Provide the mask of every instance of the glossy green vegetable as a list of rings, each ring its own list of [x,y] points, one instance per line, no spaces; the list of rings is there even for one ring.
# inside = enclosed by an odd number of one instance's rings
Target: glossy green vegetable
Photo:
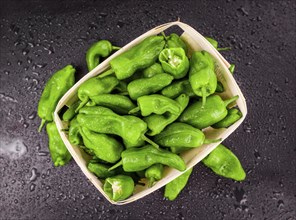
[[[186,185],[190,176],[192,172],[193,168],[189,169],[181,175],[170,182],[165,186],[165,189],[164,196],[170,200],[175,200],[180,193]]]
[[[231,64],[229,68],[229,70],[233,75],[235,68],[235,64]]]
[[[216,128],[227,128],[232,125],[236,122],[242,117],[242,113],[237,109],[235,108],[231,108],[233,109],[229,109],[226,117],[220,121],[212,125],[211,127]]]
[[[116,77],[120,80],[125,79],[133,75],[137,70],[141,70],[146,68],[152,65],[157,59],[159,54],[163,48],[165,44],[164,38],[161,36],[151,36],[148,37],[138,44],[110,61],[110,64],[115,73]]]
[[[220,139],[216,140],[207,139],[202,131],[187,124],[179,122],[174,122],[166,127],[162,132],[154,137],[154,141],[158,144],[165,147],[188,147],[186,148],[198,147],[204,144],[213,143],[219,141],[220,141]]]
[[[121,48],[119,47],[113,46],[110,41],[106,40],[101,40],[91,45],[91,47],[87,50],[86,57],[87,66],[89,71],[93,70],[99,63],[101,57],[104,58],[109,56],[113,50],[117,50]]]
[[[104,191],[108,196],[111,200],[116,201],[120,201],[126,199],[132,195],[134,190],[134,183],[133,179],[129,176],[122,175],[118,175],[116,176],[110,177],[105,180],[104,187]]]
[[[127,87],[128,93],[131,98],[131,99],[136,100],[140,97],[142,96],[151,94],[156,92],[162,89],[168,85],[172,82],[173,78],[171,75],[165,73],[161,73],[148,78],[143,78],[135,80],[129,83]]]
[[[74,145],[81,145],[82,143],[82,138],[80,132],[80,126],[77,120],[77,117],[76,117],[70,121],[69,129],[69,133],[68,135],[70,143]]]
[[[85,105],[90,106],[94,106],[96,105],[106,107],[110,109],[119,114],[128,114],[128,112],[136,107],[134,103],[126,96],[115,94],[103,94],[99,95],[90,97],[90,101]]]
[[[80,109],[77,119],[80,125],[85,127],[95,132],[106,134],[112,134],[120,136],[123,140],[126,147],[135,147],[144,145],[144,140],[152,144],[156,147],[159,146],[150,140],[144,135],[147,130],[147,125],[144,121],[137,117],[133,116],[121,116],[115,113],[111,110],[107,108],[99,106],[87,107]]]
[[[205,51],[196,52],[198,51],[194,52],[193,53],[190,62],[189,81],[193,90],[196,95],[202,97],[202,102],[203,106],[205,105],[206,101],[206,97],[214,93],[216,89],[217,85],[217,79],[216,75],[214,71],[214,63],[213,59],[209,53]]]
[[[84,145],[95,154],[96,157],[102,160],[110,163],[114,163],[119,160],[121,156],[121,152],[123,151],[123,146],[114,138],[105,134],[102,134],[94,132],[85,127],[81,127],[80,131],[81,137],[82,135]]]
[[[223,84],[219,81],[217,81],[217,86],[215,92],[217,93],[221,93],[225,91],[224,88]]]
[[[50,154],[55,167],[59,166],[63,166],[67,164],[70,160],[72,158],[70,153],[68,151],[62,139],[61,138],[55,123],[53,122],[51,122],[46,125],[46,129],[48,136],[49,144],[48,142]]]
[[[76,110],[77,113],[81,107],[82,108],[88,101],[89,101],[90,97],[96,96],[101,94],[105,94],[109,93],[118,85],[119,81],[113,76],[107,76],[103,78],[96,77],[92,78],[91,78],[86,81],[79,87],[78,92],[78,97],[81,101],[80,105],[79,106]]]
[[[195,102],[188,107],[182,114],[179,119],[179,121],[189,124],[199,129],[202,129],[212,125],[220,121],[227,116],[227,109],[226,107],[231,103],[238,99],[238,95],[224,101],[222,100],[220,96],[216,95],[213,95],[208,97],[206,104],[205,103],[204,107],[202,101],[199,101]]]
[[[153,76],[161,73],[164,73],[164,69],[163,71],[161,64],[157,63],[154,63],[154,64],[147,68],[143,70],[142,75],[143,73],[143,77],[148,78],[149,78]]]
[[[181,81],[176,81],[172,83],[166,87],[161,91],[161,94],[169,98],[171,98],[173,99],[177,97],[182,94],[185,94],[191,97],[195,96],[195,94],[193,91],[189,81],[187,80],[179,80]]]
[[[87,166],[88,170],[93,173],[99,178],[100,178],[104,179],[109,177],[114,176],[116,175],[116,171],[114,170],[111,171],[107,170],[111,167],[109,165],[98,163],[91,161],[90,161]]]
[[[246,175],[244,169],[243,169],[239,160],[229,149],[224,146],[224,145],[220,144],[205,158],[201,161],[203,162],[205,166],[209,167],[211,169],[217,174],[224,177],[233,179],[239,181],[241,181],[245,179]]]
[[[166,41],[166,47],[169,48],[182,48],[185,52],[187,55],[188,48],[186,44],[177,34],[173,33],[169,35],[170,36],[165,37]]]
[[[156,180],[157,182],[158,180],[162,179],[163,173],[164,168],[162,164],[155,164],[151,166],[152,167],[147,168],[145,172],[145,176],[148,180],[148,187],[152,187]]]
[[[159,163],[176,169],[180,171],[185,171],[186,167],[184,160],[179,156],[169,151],[158,148],[158,149],[154,147],[151,145],[146,145],[146,146],[139,148],[131,148],[124,151],[123,151],[121,156],[122,158],[123,159],[108,170],[112,170],[122,165],[125,172],[133,172],[140,171],[146,169],[151,166]]]
[[[62,117],[63,121],[69,121],[74,118],[76,114],[75,111],[79,105],[80,103],[80,101],[77,101],[75,102],[71,105],[69,107],[64,113]]]
[[[175,79],[179,79],[184,77],[187,73],[189,68],[189,61],[186,55],[184,50],[181,48],[167,48],[163,50],[162,50],[160,54],[159,55],[159,60],[162,66],[163,70],[167,73],[171,74]]]
[[[53,114],[57,104],[61,97],[74,85],[75,81],[75,75],[74,77],[75,70],[72,65],[67,65],[62,69],[53,74],[46,84],[39,101],[38,106],[38,115],[42,120],[38,130],[40,132],[43,126],[45,125],[46,121],[51,122],[49,121],[53,121]]]
[[[231,48],[230,47],[220,48],[218,46],[218,42],[212,38],[208,37],[204,37],[212,44],[213,47],[219,51],[221,51],[230,50]]]

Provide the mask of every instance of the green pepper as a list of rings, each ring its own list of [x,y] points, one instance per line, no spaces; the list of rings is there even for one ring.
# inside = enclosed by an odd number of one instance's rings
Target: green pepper
[[[80,132],[80,126],[77,120],[77,117],[76,117],[70,121],[69,130],[69,135],[68,133],[70,143],[77,146],[77,145],[81,145],[82,143],[82,138]]]
[[[164,71],[172,75],[175,79],[179,79],[184,77],[187,73],[189,68],[189,61],[186,55],[184,50],[181,48],[165,48],[167,49],[162,50],[160,54],[159,55],[159,60],[161,64]]]
[[[80,133],[83,139],[83,142],[85,146],[86,147],[94,153],[96,157],[102,160],[110,163],[114,163],[119,160],[121,156],[121,152],[123,151],[123,146],[114,138],[105,134],[102,134],[94,132],[85,127],[81,127],[80,129]]]
[[[207,139],[202,131],[187,124],[178,122],[176,122],[169,125],[159,134],[154,137],[154,141],[158,144],[165,147],[188,147],[186,148],[198,147],[204,144],[212,143],[220,141],[220,139],[216,140]]]
[[[170,200],[175,200],[184,187],[185,187],[192,172],[193,168],[191,168],[189,169],[181,175],[170,182],[165,186],[165,189],[164,196]]]
[[[74,118],[76,114],[75,111],[79,105],[80,103],[80,101],[77,101],[75,102],[69,106],[69,107],[64,113],[62,117],[63,121],[69,121]]]
[[[224,88],[223,84],[219,81],[217,81],[217,86],[215,92],[217,93],[221,93],[225,91]]]
[[[123,81],[119,81],[118,85],[114,88],[114,92],[115,91],[122,95],[126,95],[128,94],[127,89],[127,83]]]
[[[62,139],[61,138],[55,123],[53,122],[51,122],[46,125],[46,130],[48,135],[49,145],[49,149],[54,166],[63,166],[67,164],[70,160],[72,157],[70,153],[68,151]]]
[[[129,83],[127,87],[128,93],[131,98],[131,99],[136,100],[140,97],[142,96],[151,94],[156,92],[162,89],[168,85],[172,82],[173,78],[171,75],[165,73],[161,73],[153,76],[149,78],[144,78],[135,80]]]
[[[206,104],[205,103],[204,107],[202,101],[199,101],[195,102],[188,107],[182,114],[179,119],[179,121],[189,124],[199,129],[202,129],[212,125],[220,121],[227,116],[227,109],[226,107],[231,103],[238,99],[238,95],[224,101],[222,100],[220,96],[216,95],[213,95],[208,97]]]
[[[164,168],[162,164],[158,163],[159,164],[155,164],[150,167],[146,169],[145,174],[145,176],[148,180],[148,187],[152,187],[155,182],[156,181],[160,180],[162,178],[163,174],[163,172]]]
[[[106,40],[101,40],[91,45],[91,47],[87,50],[86,57],[87,66],[89,71],[93,70],[99,63],[100,62],[100,58],[102,57],[104,58],[109,56],[113,50],[117,50],[121,48],[119,47],[113,46],[110,41]]]
[[[171,152],[175,153],[176,154],[182,153],[183,152],[187,150],[190,150],[192,148],[184,147],[170,147]]]
[[[211,169],[217,174],[224,177],[233,179],[237,181],[241,181],[245,179],[246,175],[245,171],[243,169],[239,160],[228,148],[221,144],[220,144],[206,157],[202,160],[203,164]]]
[[[122,175],[118,175],[116,176],[110,177],[105,180],[104,187],[104,191],[108,196],[111,200],[116,201],[120,201],[126,199],[132,195],[134,190],[134,183],[133,179],[129,176]]]
[[[232,125],[242,117],[242,113],[237,109],[235,108],[231,108],[233,109],[229,109],[226,117],[220,121],[212,125],[211,126],[211,127],[216,128],[227,128]]]
[[[89,100],[90,98],[97,95],[110,93],[118,84],[120,82],[113,76],[108,76],[103,78],[95,77],[91,78],[86,81],[79,87],[78,92],[78,98],[82,101],[76,110],[77,113],[81,107],[82,108]]]
[[[176,105],[180,106],[180,111],[177,113],[169,112],[165,112],[167,113],[160,115],[156,114],[148,115],[150,116],[144,118],[143,120],[146,122],[149,129],[149,130],[147,133],[148,135],[153,136],[158,134],[168,125],[176,120],[181,114],[187,106],[189,102],[189,98],[187,95],[183,94],[180,95],[180,96],[175,99],[176,103]]]
[[[170,34],[169,36],[165,37],[166,41],[166,47],[169,48],[182,48],[185,52],[187,55],[188,49],[188,48],[186,44],[180,37],[180,36],[174,33]]]
[[[128,78],[134,74],[137,70],[141,70],[146,68],[152,65],[157,59],[159,54],[164,47],[165,43],[163,36],[150,36],[145,39],[141,42],[135,46],[111,60],[110,64],[115,73],[116,77],[120,80]],[[101,75],[103,76],[107,74]]]
[[[235,64],[231,64],[229,68],[229,70],[233,75],[235,68]]]
[[[216,89],[217,85],[217,79],[216,75],[214,71],[214,62],[211,56],[208,52],[204,51],[200,51],[202,52],[194,52],[192,55],[190,62],[189,81],[193,90],[196,95],[202,97],[203,105],[204,106],[206,102],[206,97],[214,93]]]
[[[155,75],[162,73],[164,73],[164,72],[161,65],[158,63],[154,63],[154,64],[147,68],[142,71],[143,77],[145,78],[149,78]]]
[[[75,81],[75,75],[74,77],[75,70],[72,65],[67,65],[62,69],[53,74],[46,84],[39,101],[38,106],[38,115],[42,120],[38,130],[40,132],[46,121],[53,121],[53,113],[60,98],[74,85]]]
[[[99,95],[90,97],[90,101],[85,105],[89,106],[93,106],[97,105],[109,108],[115,112],[119,114],[128,114],[129,111],[136,107],[134,103],[127,97],[122,95],[114,94],[101,94]]]
[[[135,172],[140,171],[146,169],[151,166],[158,163],[174,168],[180,171],[185,171],[186,167],[184,160],[179,156],[169,151],[162,149],[153,147],[152,145],[147,145],[140,148],[132,148],[124,150],[121,155],[122,158],[123,159],[109,169],[110,171],[122,165],[125,172]]]
[[[218,48],[218,42],[212,38],[208,37],[205,37],[210,43],[213,47],[219,51],[231,50],[231,48],[230,47],[222,48]]]
[[[109,165],[98,163],[90,161],[87,166],[88,170],[93,173],[99,178],[105,179],[106,178],[113,176],[115,176],[117,172],[115,170],[109,171],[107,170],[111,167]]]
[[[185,94],[191,97],[195,96],[195,94],[193,91],[189,81],[187,80],[179,80],[181,81],[176,81],[172,83],[168,86],[164,88],[161,92],[161,94],[169,98],[171,98],[173,99],[177,97],[182,94]]]
[[[99,106],[95,106],[89,107],[87,106],[80,109],[77,119],[80,125],[86,127],[92,131],[100,133],[117,135],[123,138],[124,144],[129,147],[135,147],[143,145],[144,141],[153,144],[156,148],[158,145],[151,141],[144,135],[147,130],[147,125],[144,121],[137,117],[133,116],[121,116],[115,113],[111,110],[107,108]]]

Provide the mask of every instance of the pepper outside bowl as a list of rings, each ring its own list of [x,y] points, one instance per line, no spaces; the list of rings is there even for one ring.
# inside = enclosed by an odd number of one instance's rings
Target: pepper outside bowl
[[[184,41],[188,44],[189,50],[189,57],[191,52],[205,50],[213,56],[215,60],[215,73],[224,86],[225,90],[221,95],[224,100],[238,94],[239,98],[236,102],[237,107],[239,108],[243,115],[241,119],[227,129],[213,129],[210,127],[203,130],[208,138],[217,139],[221,138],[221,142],[205,144],[200,147],[189,150],[181,154],[187,166],[187,169],[189,169],[198,163],[204,158],[233,132],[234,132],[243,121],[247,114],[247,108],[244,96],[232,75],[228,69],[230,65],[216,49],[200,34],[194,29],[188,25],[179,21],[176,21],[160,25],[145,33],[123,47],[118,51],[105,60],[94,69],[87,74],[72,87],[61,99],[58,104],[54,113],[54,120],[61,136],[67,148],[78,165],[86,176],[107,200],[112,204],[121,205],[127,204],[135,201],[149,194],[162,187],[183,173],[171,168],[167,167],[164,172],[164,177],[152,187],[148,189],[147,184],[145,186],[137,185],[132,196],[125,200],[116,202],[109,199],[109,198],[103,190],[103,183],[93,174],[87,169],[87,162],[91,159],[82,149],[77,146],[72,145],[69,141],[67,134],[62,131],[62,129],[66,128],[67,124],[61,120],[58,114],[65,105],[69,106],[78,99],[77,95],[77,91],[80,85],[87,80],[98,75],[106,70],[110,67],[110,61],[115,57],[128,50],[149,36],[156,35],[174,26],[177,26],[182,29],[183,33],[181,36]]]

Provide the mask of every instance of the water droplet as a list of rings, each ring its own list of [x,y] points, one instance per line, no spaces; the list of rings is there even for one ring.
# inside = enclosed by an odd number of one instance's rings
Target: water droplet
[[[32,168],[31,173],[30,182],[32,182],[36,181],[39,176],[40,176],[40,173],[38,173],[36,168]]]
[[[35,119],[36,115],[36,111],[33,111],[28,117],[28,119],[32,120]]]
[[[257,151],[255,148],[254,155],[256,158],[256,159],[260,159],[261,157],[258,151]]]
[[[120,28],[121,28],[126,24],[122,21],[118,21],[117,23],[117,27]]]
[[[30,188],[30,192],[33,192],[35,190],[36,186],[36,184],[32,183],[31,182]]]
[[[17,198],[16,200],[15,198],[14,203],[17,204],[18,202]]]
[[[38,156],[47,156],[49,153],[50,152],[40,151],[38,152]]]
[[[277,204],[277,208],[280,209],[282,209],[284,207],[284,203],[283,200],[279,200]]]
[[[19,65],[22,65],[22,61],[18,60],[20,61],[17,61],[18,66]]]
[[[24,49],[23,48],[22,53],[24,56],[28,54],[29,52],[29,50],[28,49]]]

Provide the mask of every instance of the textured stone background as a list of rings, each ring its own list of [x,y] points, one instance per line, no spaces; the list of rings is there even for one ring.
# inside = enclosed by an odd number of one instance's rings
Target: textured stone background
[[[296,219],[295,214],[296,201],[295,168],[296,144],[295,139],[295,83],[295,33],[295,1],[165,1],[105,1],[55,1],[46,0],[8,1],[0,0],[0,81],[0,120],[0,219],[92,219],[223,219]],[[223,53],[228,61],[237,65],[235,76],[247,100],[249,113],[244,123],[224,143],[231,148],[240,159],[247,173],[247,180],[241,183],[218,177],[200,164],[196,166],[187,186],[176,201],[172,202],[163,199],[163,188],[134,203],[124,206],[114,206],[108,203],[96,189],[86,179],[74,161],[62,168],[53,168],[47,146],[46,132],[38,133],[37,128],[40,122],[36,114],[38,100],[47,79],[58,69],[71,62],[79,71],[78,78],[86,74],[85,53],[90,44],[99,39],[110,39],[114,44],[122,46],[146,31],[160,24],[177,19],[177,16],[203,34],[214,37],[224,46],[231,46],[233,50]]]

